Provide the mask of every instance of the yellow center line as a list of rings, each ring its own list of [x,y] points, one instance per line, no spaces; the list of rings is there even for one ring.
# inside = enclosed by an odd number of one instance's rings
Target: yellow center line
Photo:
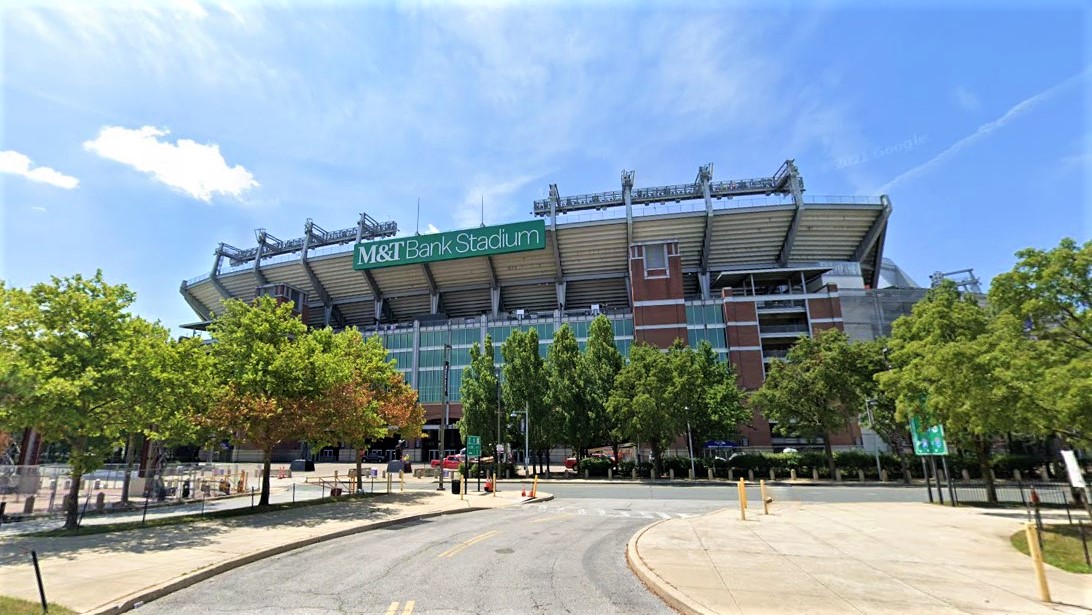
[[[402,612],[402,615],[411,615],[413,611],[415,604],[415,600],[408,600],[406,603]]]
[[[399,606],[399,602],[392,602],[386,611],[386,615],[395,615]]]
[[[567,513],[563,513],[556,515],[537,519],[529,522],[532,523],[540,523],[555,520],[571,517],[571,514]]]
[[[491,531],[460,544],[436,556],[439,558],[449,558],[456,554],[465,548],[499,533],[499,531]]]

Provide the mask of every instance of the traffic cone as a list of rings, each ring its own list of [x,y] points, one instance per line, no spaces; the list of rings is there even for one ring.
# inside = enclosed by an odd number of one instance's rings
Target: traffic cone
[[[526,497],[526,487],[524,486],[521,492],[521,497]]]

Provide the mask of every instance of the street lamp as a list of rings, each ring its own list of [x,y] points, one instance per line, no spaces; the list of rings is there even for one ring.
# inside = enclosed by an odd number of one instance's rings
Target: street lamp
[[[501,366],[495,366],[496,382],[497,422],[497,435],[494,447],[494,451],[495,468],[493,480],[493,487],[495,493],[497,489],[497,482],[499,479],[499,462],[500,456],[498,450],[501,444]]]
[[[528,475],[529,442],[529,402],[526,402],[524,411],[513,411],[510,416],[514,417],[520,414],[524,414],[525,449],[524,460],[524,476]]]
[[[878,403],[876,399],[870,398],[865,401],[866,412],[869,423],[869,427],[873,430],[874,448],[874,453],[877,469],[877,476],[880,477],[882,472],[878,448],[878,434],[875,430],[872,407]]]
[[[443,411],[443,416],[439,431],[438,446],[439,450],[440,470],[438,489],[442,491],[444,488],[443,480],[446,439],[446,426],[449,420],[449,383],[450,361],[450,354],[452,347],[450,344],[444,344],[444,359],[442,377]]]
[[[692,437],[689,419],[689,410],[688,406],[684,406],[686,417],[689,450],[691,470],[691,476],[692,478],[696,476],[692,441]]]

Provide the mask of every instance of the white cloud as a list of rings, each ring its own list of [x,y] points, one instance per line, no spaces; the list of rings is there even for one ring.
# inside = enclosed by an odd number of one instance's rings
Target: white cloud
[[[507,181],[483,175],[477,176],[465,193],[462,201],[454,212],[454,218],[458,229],[479,226],[483,221],[483,202],[484,206],[485,222],[489,224],[518,215],[525,216],[523,209],[530,206],[525,200],[513,201],[513,195],[529,183],[539,178],[542,174],[519,176]]]
[[[954,92],[955,99],[959,106],[968,111],[976,111],[980,109],[981,105],[979,97],[974,93],[962,86],[958,86]]]
[[[954,143],[927,161],[902,173],[878,188],[874,191],[879,194],[886,194],[895,186],[924,173],[941,164],[959,152],[991,134],[1055,95],[1062,90],[1084,78],[1092,71],[1092,66],[1075,75],[1014,105],[1001,116],[996,119],[979,126],[977,130]]]
[[[76,188],[79,184],[79,180],[48,167],[40,166],[33,166],[31,159],[22,153],[12,150],[0,151],[0,172],[22,176],[32,181],[43,183],[69,190]]]
[[[47,208],[40,206],[32,206],[31,209],[36,212],[43,213],[47,212]]]
[[[434,225],[430,223],[427,226],[426,230],[426,234],[435,234],[440,232],[440,230]]]
[[[240,165],[228,167],[217,144],[201,144],[189,139],[180,139],[173,143],[157,139],[168,134],[168,130],[149,126],[133,129],[115,126],[106,126],[101,129],[96,139],[84,143],[84,148],[102,157],[122,163],[149,174],[157,180],[202,201],[209,202],[215,192],[237,198],[246,191],[259,185],[250,172]]]

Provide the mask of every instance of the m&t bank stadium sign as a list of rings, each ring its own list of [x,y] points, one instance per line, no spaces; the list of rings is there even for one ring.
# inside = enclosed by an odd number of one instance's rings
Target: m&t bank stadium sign
[[[359,270],[482,256],[541,249],[545,249],[545,220],[531,221],[410,237],[363,242],[355,245],[353,268]]]

